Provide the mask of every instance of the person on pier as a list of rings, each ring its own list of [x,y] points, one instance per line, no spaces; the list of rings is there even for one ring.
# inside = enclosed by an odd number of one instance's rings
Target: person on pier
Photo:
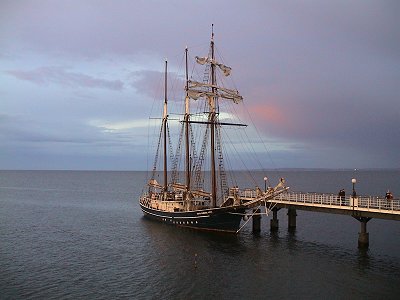
[[[390,209],[391,207],[392,201],[391,201],[393,198],[393,194],[389,191],[391,190],[388,190],[385,195],[386,203],[387,208]]]
[[[341,205],[344,204],[345,198],[345,190],[343,189],[341,189],[338,194],[338,197]]]
[[[393,199],[393,195],[390,191],[389,189],[388,191],[387,191],[385,196],[386,200],[392,200]]]

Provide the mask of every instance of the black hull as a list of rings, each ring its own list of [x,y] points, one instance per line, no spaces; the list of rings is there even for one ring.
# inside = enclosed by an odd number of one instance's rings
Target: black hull
[[[236,233],[239,229],[242,218],[246,208],[241,207],[233,208],[235,207],[217,208],[213,208],[202,210],[183,212],[167,212],[153,209],[140,204],[140,205],[145,217],[167,224],[191,228],[195,229],[217,231]]]

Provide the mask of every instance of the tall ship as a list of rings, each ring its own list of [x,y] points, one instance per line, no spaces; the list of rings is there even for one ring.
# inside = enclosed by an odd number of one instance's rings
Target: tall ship
[[[214,38],[214,31],[212,31],[208,54],[203,57],[196,56],[194,65],[201,67],[203,78],[198,81],[192,80],[193,74],[189,74],[188,51],[186,46],[184,59],[185,69],[183,94],[181,104],[182,109],[178,119],[170,117],[167,81],[167,61],[165,62],[164,83],[164,100],[153,168],[139,201],[144,216],[163,223],[171,225],[196,229],[237,233],[243,225],[254,213],[254,209],[269,200],[288,189],[283,178],[279,180],[276,186],[262,189],[256,186],[252,188],[239,187],[237,181],[230,179],[234,172],[226,168],[227,157],[230,153],[224,145],[224,141],[230,141],[223,132],[224,128],[244,128],[245,124],[232,121],[231,113],[224,113],[223,108],[230,107],[233,112],[235,105],[242,104],[243,99],[239,92],[235,89],[225,87],[223,78],[230,76],[232,69],[217,60]],[[175,147],[172,144],[169,122],[178,123],[177,141]],[[231,162],[228,166],[235,164]]]

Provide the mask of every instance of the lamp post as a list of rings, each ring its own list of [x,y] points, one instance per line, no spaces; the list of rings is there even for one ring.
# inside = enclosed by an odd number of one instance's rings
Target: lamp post
[[[354,177],[351,182],[352,182],[353,192],[352,194],[353,198],[356,197],[355,185],[357,181],[356,180]]]
[[[267,190],[267,183],[268,179],[265,175],[264,179],[265,187],[264,191],[266,192]]]

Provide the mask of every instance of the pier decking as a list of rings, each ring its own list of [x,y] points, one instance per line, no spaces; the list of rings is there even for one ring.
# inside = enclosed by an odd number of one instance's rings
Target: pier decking
[[[267,203],[280,208],[288,208],[311,211],[350,215],[356,217],[378,218],[383,219],[396,220],[400,221],[400,199],[392,199],[388,200],[383,197],[361,196],[351,197],[353,196],[342,197],[332,194],[306,193],[298,192],[287,192],[278,195]]]
[[[361,226],[358,239],[358,243],[359,247],[368,247],[369,243],[369,234],[367,231],[367,222],[373,218],[400,221],[400,198],[388,199],[384,197],[362,196],[340,196],[332,194],[293,192],[284,192],[265,202],[265,206],[273,213],[272,218],[270,221],[271,230],[276,230],[279,226],[278,211],[283,208],[287,208],[288,222],[288,228],[292,229],[296,228],[296,210],[302,210],[326,213],[340,214],[352,216],[360,222]],[[261,210],[258,209],[254,211],[253,222],[253,231],[259,231],[261,215],[257,213]]]

